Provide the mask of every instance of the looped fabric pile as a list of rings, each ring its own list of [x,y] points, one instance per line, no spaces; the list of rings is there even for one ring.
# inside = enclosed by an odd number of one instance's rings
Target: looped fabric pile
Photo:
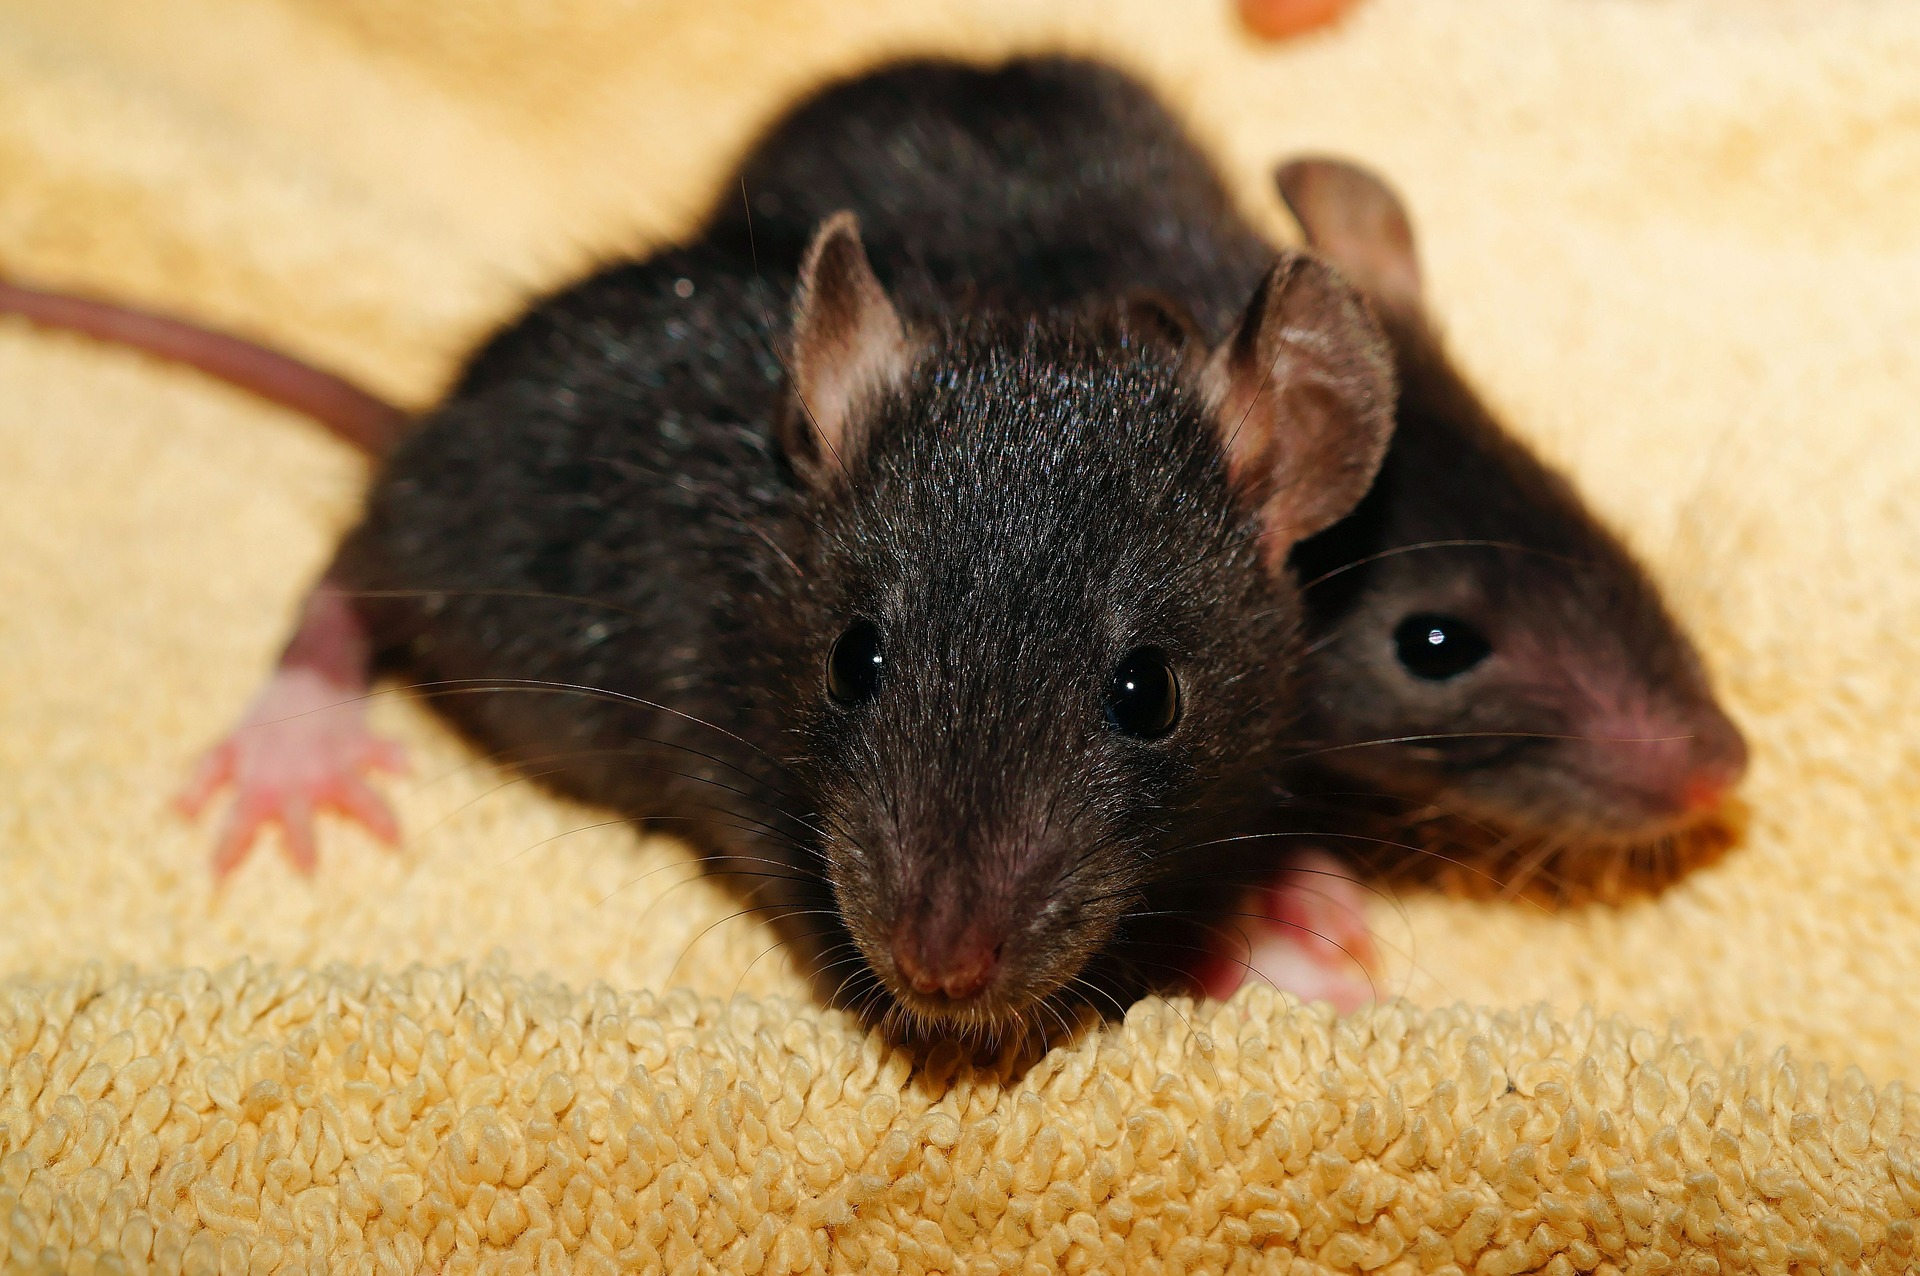
[[[408,746],[415,770],[390,786],[407,833],[397,854],[329,822],[311,882],[268,845],[217,891],[206,868],[212,830],[174,817],[167,797],[271,664],[295,603],[352,517],[365,466],[310,424],[173,367],[0,321],[0,1269],[8,1271],[1905,1272],[1920,1269],[1920,1102],[1903,1087],[1920,1055],[1920,755],[1910,725],[1920,719],[1920,360],[1920,10],[1873,0],[1365,0],[1333,31],[1267,47],[1239,33],[1225,4],[715,3],[303,0],[19,0],[0,14],[0,273],[151,304],[262,337],[416,406],[430,403],[465,349],[534,294],[607,257],[670,241],[718,193],[758,125],[817,82],[899,53],[1099,52],[1141,72],[1193,122],[1260,223],[1291,239],[1268,172],[1305,150],[1355,157],[1406,194],[1451,348],[1518,430],[1563,466],[1664,582],[1755,749],[1740,845],[1657,898],[1552,912],[1526,900],[1380,894],[1370,916],[1388,956],[1380,1007],[1342,1019],[1255,987],[1224,1004],[1153,1000],[1025,1058],[900,1050],[814,1004],[770,936],[676,844],[554,800],[468,751],[401,689],[382,692],[374,722]]]

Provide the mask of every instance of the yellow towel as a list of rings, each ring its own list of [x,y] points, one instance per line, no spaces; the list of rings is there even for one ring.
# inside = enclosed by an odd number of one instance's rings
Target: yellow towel
[[[15,1061],[0,1120],[12,1143],[0,1163],[0,1251],[14,1269],[300,1270],[789,1271],[1367,1271],[1422,1272],[1911,1271],[1919,1261],[1913,1100],[1742,1048],[1711,1063],[1694,1044],[1592,1016],[1385,1009],[1340,1024],[1262,991],[1187,1016],[1144,1002],[1121,1024],[1019,1074],[942,1050],[918,1058],[779,1000],[722,1002],[538,983],[484,969],[262,971],[241,963],[219,971],[110,978],[96,970],[16,992],[6,1007]]]
[[[408,835],[398,855],[330,823],[311,884],[267,846],[218,894],[205,872],[210,833],[169,816],[165,797],[270,665],[295,601],[352,515],[363,467],[311,426],[174,368],[0,323],[0,1260],[7,1270],[947,1270],[1430,1271],[1905,1271],[1919,1268],[1920,1108],[1902,1087],[1920,1045],[1919,710],[1920,706],[1920,9],[1898,0],[1367,0],[1335,31],[1274,48],[1247,42],[1211,0],[650,3],[484,0],[15,0],[0,11],[0,271],[157,303],[264,336],[415,404],[429,401],[463,349],[540,286],[683,231],[765,117],[819,79],[895,52],[1103,51],[1160,84],[1220,156],[1251,213],[1286,234],[1267,169],[1302,149],[1354,155],[1407,194],[1451,345],[1492,398],[1647,555],[1756,746],[1743,845],[1655,901],[1550,914],[1528,903],[1383,896],[1374,911],[1398,1002],[1341,1024],[1255,989],[1222,1007],[1152,1001],[1014,1076],[1005,1060],[908,1059],[806,1002],[781,952],[685,854],[488,768],[397,692],[375,720],[411,747],[416,774],[392,785]]]

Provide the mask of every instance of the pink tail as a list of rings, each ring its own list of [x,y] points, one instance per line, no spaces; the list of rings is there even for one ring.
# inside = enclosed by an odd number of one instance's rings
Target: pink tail
[[[0,280],[0,314],[16,314],[40,326],[72,331],[188,365],[267,400],[312,417],[335,435],[377,459],[388,452],[409,419],[407,413],[345,380],[248,340],[193,323],[108,302],[28,288]]]

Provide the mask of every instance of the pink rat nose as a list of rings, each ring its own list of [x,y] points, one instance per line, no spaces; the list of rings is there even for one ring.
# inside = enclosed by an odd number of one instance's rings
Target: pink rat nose
[[[1680,786],[1680,806],[1686,815],[1704,815],[1718,808],[1744,773],[1746,760],[1743,745],[1736,757],[1721,756],[1699,763]]]
[[[1716,809],[1744,775],[1748,764],[1748,750],[1741,732],[1725,715],[1717,712],[1697,725],[1690,741],[1690,772],[1680,786],[1681,807],[1687,815],[1701,815]]]
[[[1661,820],[1702,818],[1716,810],[1745,773],[1748,757],[1746,744],[1737,727],[1715,708],[1687,712],[1659,711],[1643,708],[1637,711],[1606,713],[1589,728],[1597,746],[1593,763],[1609,777],[1622,797],[1630,795],[1645,817]]]
[[[975,997],[990,985],[998,971],[1003,944],[998,935],[978,921],[943,925],[936,919],[906,917],[897,925],[892,942],[893,961],[902,979],[919,995],[962,1001]]]

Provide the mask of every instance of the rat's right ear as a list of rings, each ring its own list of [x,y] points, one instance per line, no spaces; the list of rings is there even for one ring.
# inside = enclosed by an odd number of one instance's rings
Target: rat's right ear
[[[803,473],[839,472],[859,445],[859,413],[874,397],[903,382],[911,371],[914,353],[901,320],[873,272],[860,241],[857,218],[847,210],[823,220],[801,263],[795,306],[790,359],[791,391],[795,400],[783,423],[782,440],[790,460]]]
[[[1391,353],[1378,324],[1360,297],[1323,262],[1297,252],[1284,257],[1262,282],[1235,331],[1211,354],[1201,383],[1225,452],[1230,481],[1258,510],[1263,523],[1262,550],[1270,566],[1282,571],[1291,546],[1346,516],[1369,490],[1392,436],[1396,390]]]
[[[1381,178],[1356,165],[1332,158],[1301,158],[1283,165],[1274,175],[1281,196],[1300,225],[1310,248],[1333,263],[1349,280],[1385,309],[1404,315],[1418,315],[1422,309],[1421,274],[1410,222],[1400,199]]]

